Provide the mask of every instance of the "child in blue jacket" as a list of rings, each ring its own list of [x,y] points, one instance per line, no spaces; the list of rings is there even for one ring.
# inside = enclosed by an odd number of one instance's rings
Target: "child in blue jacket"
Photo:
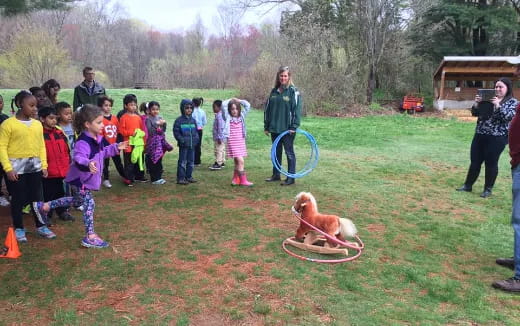
[[[192,101],[188,99],[182,99],[180,106],[181,115],[174,121],[173,132],[174,136],[177,141],[179,149],[179,156],[177,170],[177,184],[184,185],[197,182],[192,176],[194,164],[195,148],[199,142],[199,135],[198,135],[196,122],[192,115],[194,106]]]

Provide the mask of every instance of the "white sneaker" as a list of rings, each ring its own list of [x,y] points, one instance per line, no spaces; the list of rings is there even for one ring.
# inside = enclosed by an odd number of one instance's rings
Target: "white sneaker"
[[[77,207],[76,206],[76,210],[81,211],[83,211],[84,208],[82,204],[81,206]]]
[[[9,199],[8,201],[5,197],[1,196],[3,197],[0,197],[0,206],[9,206],[10,204]]]
[[[158,179],[160,180],[157,180],[153,182],[152,183],[152,184],[157,185],[161,185],[167,182],[165,181],[167,180],[162,179]]]
[[[102,184],[107,188],[111,188],[112,186],[109,180],[107,179],[108,180],[104,180]]]

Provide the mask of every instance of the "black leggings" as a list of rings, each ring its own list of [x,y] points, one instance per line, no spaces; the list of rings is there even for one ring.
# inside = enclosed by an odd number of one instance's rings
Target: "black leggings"
[[[282,146],[285,151],[288,163],[288,168],[287,172],[294,174],[296,167],[296,157],[294,151],[294,141],[296,134],[294,133],[289,133],[282,137],[278,143],[276,149],[276,157],[281,167],[282,164]],[[280,134],[276,133],[271,133],[272,144]],[[279,176],[280,172],[273,166],[272,175],[275,176]]]
[[[62,178],[42,178],[43,196],[45,202],[61,198],[65,196],[65,186]],[[58,216],[62,214],[67,211],[67,207],[58,207],[54,209],[58,215]],[[49,217],[53,215],[51,210],[48,214]]]
[[[155,163],[153,163],[153,162],[150,155],[146,155],[146,166],[148,170],[150,175],[151,181],[152,182],[156,181],[162,178],[163,168],[162,162],[162,158],[160,159]]]
[[[117,171],[122,178],[126,178],[125,173],[125,171],[122,163],[120,154],[117,155],[112,157],[112,161],[113,161]],[[108,157],[104,159],[103,178],[103,180],[108,180],[109,178],[109,170],[110,158]]]
[[[471,162],[466,179],[465,185],[471,188],[477,179],[480,173],[482,163],[485,162],[485,189],[492,189],[498,174],[498,162],[501,154],[508,142],[508,136],[495,136],[479,134],[475,134],[471,146],[471,155],[470,153]]]
[[[22,210],[24,206],[35,201],[43,201],[42,182],[42,172],[31,173],[19,174],[17,182],[6,179],[7,188],[11,196],[11,213],[14,228],[24,228]],[[44,226],[38,220],[35,214],[33,213],[36,227]]]
[[[197,164],[201,164],[201,147],[203,134],[203,130],[201,129],[199,130],[197,130],[197,131],[199,138],[199,142],[195,147],[195,153],[194,164],[199,165]]]
[[[145,177],[144,171],[140,170],[138,162],[134,163],[131,162],[131,157],[132,153],[131,152],[129,153],[125,152],[123,153],[124,163],[124,173],[127,179],[133,182],[135,180],[143,180]],[[144,152],[143,155],[143,165],[144,163]]]

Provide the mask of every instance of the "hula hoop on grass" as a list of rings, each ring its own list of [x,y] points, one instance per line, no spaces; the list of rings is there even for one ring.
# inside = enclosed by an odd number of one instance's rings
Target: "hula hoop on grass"
[[[304,134],[309,141],[311,145],[311,152],[309,158],[307,162],[301,171],[294,173],[290,173],[282,167],[276,156],[276,148],[279,142],[285,135],[289,133],[288,130],[281,133],[275,140],[272,145],[271,154],[271,160],[274,167],[282,174],[288,177],[293,178],[300,178],[310,173],[317,165],[319,158],[319,152],[317,144],[315,138],[309,133],[303,130],[297,129],[295,133]]]

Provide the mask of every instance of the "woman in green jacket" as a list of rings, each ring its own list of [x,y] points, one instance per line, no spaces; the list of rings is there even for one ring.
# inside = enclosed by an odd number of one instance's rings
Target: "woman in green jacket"
[[[296,159],[293,145],[297,129],[300,125],[300,121],[302,104],[301,97],[299,92],[292,82],[289,67],[280,67],[276,75],[275,85],[270,94],[265,107],[264,116],[264,133],[270,136],[273,143],[279,135],[285,131],[290,131],[278,143],[276,150],[276,155],[278,162],[282,163],[282,146],[286,153],[288,164],[288,172],[294,175],[296,166]],[[272,176],[264,181],[270,182],[281,181],[280,172],[273,166]],[[295,183],[294,178],[288,177],[281,185],[291,185]]]

